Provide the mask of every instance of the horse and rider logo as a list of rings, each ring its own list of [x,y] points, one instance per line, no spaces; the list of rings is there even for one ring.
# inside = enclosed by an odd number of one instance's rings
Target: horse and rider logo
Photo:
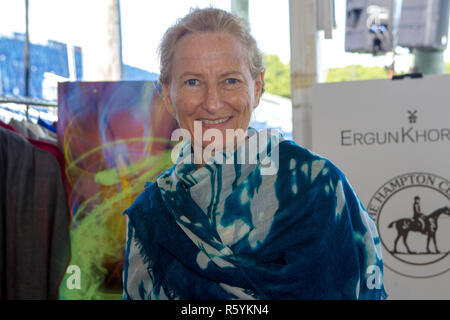
[[[380,238],[380,242],[383,248],[383,258],[385,266],[395,272],[409,277],[418,278],[437,276],[450,270],[450,181],[434,174],[426,173],[408,173],[393,178],[381,186],[370,199],[367,210],[376,223]]]
[[[446,206],[434,211],[430,214],[426,215],[420,212],[420,204],[419,206],[420,197],[415,195],[414,202],[414,218],[404,218],[393,221],[387,226],[391,229],[394,225],[397,232],[397,236],[394,243],[394,248],[392,253],[399,253],[397,246],[398,241],[402,238],[405,246],[409,254],[417,254],[417,251],[411,251],[407,244],[407,237],[409,232],[419,232],[427,236],[427,243],[426,247],[427,253],[432,253],[429,247],[431,239],[434,245],[435,253],[440,253],[436,243],[436,232],[438,228],[438,218],[443,214],[450,216],[450,208]]]

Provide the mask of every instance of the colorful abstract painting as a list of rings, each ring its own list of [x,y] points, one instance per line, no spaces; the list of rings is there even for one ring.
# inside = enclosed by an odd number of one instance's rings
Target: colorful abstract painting
[[[121,82],[72,82],[60,83],[58,87],[58,139],[64,152],[66,163],[66,173],[71,189],[68,200],[72,217],[71,234],[71,261],[68,270],[78,270],[79,276],[78,283],[71,284],[71,273],[67,272],[60,286],[59,299],[112,299],[121,298],[122,285],[121,278],[126,236],[125,218],[122,214],[144,189],[145,181],[155,181],[158,174],[172,166],[171,157],[171,150],[174,144],[170,139],[172,131],[177,128],[177,123],[165,109],[161,97],[161,88],[156,82],[144,81],[125,81]]]

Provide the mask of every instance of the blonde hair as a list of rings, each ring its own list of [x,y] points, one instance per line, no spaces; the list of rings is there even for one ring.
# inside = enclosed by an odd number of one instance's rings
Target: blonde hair
[[[161,41],[158,51],[160,59],[160,75],[159,79],[162,84],[167,85],[171,82],[171,69],[175,45],[182,37],[188,34],[207,32],[226,32],[237,38],[246,48],[248,63],[252,77],[256,78],[259,73],[264,70],[262,55],[255,40],[250,33],[250,29],[247,21],[235,15],[223,10],[211,7],[202,9],[191,9],[190,13],[178,21],[166,31]],[[264,93],[264,82],[262,89]]]

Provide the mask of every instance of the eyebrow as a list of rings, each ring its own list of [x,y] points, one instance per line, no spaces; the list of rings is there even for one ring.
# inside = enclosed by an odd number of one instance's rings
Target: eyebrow
[[[243,76],[243,73],[239,71],[230,71],[232,72],[228,72],[220,76],[223,77],[224,77],[232,75],[238,75]]]
[[[177,78],[179,79],[183,78],[187,76],[191,76],[200,78],[204,76],[200,73],[190,72],[184,72]],[[229,71],[231,72],[227,72],[219,76],[222,77],[226,77],[232,75],[239,75],[243,76],[243,73],[239,71]]]
[[[185,72],[178,77],[178,78],[182,78],[187,76],[202,77],[202,74],[198,73],[190,72]]]

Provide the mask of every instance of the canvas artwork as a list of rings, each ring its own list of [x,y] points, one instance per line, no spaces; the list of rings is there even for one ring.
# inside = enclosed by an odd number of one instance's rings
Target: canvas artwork
[[[60,284],[59,299],[121,299],[122,285],[121,277],[126,235],[126,217],[122,214],[143,191],[146,181],[154,181],[159,174],[173,165],[171,158],[171,150],[176,142],[170,141],[171,134],[177,127],[177,123],[165,109],[161,97],[161,88],[156,82],[146,81],[121,81],[117,82],[70,82],[60,83],[58,87],[58,139],[65,156],[66,172],[70,187],[68,202],[72,218],[71,231],[71,260],[64,278]]]

